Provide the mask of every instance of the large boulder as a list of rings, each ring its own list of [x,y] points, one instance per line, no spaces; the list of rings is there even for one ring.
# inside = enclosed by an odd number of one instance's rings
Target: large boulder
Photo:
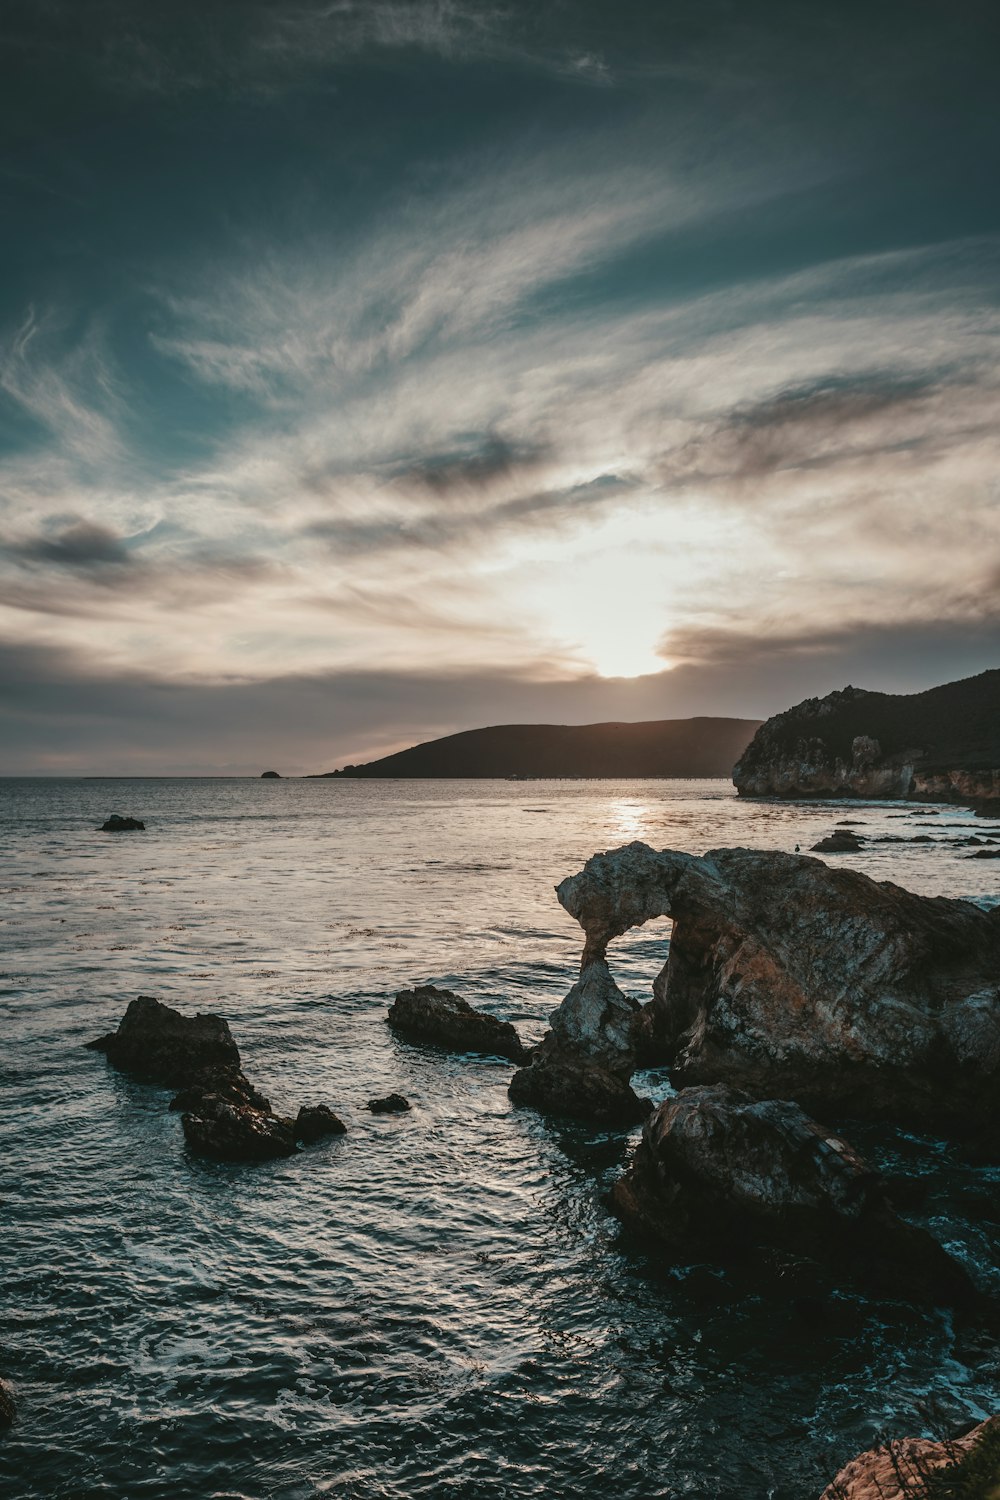
[[[193,1109],[182,1114],[181,1121],[188,1146],[197,1154],[220,1160],[235,1161],[258,1161],[289,1156],[296,1152],[295,1127],[291,1121],[248,1103],[236,1102],[219,1094],[205,1093]]]
[[[145,831],[145,823],[131,816],[124,816],[117,814],[111,814],[98,830],[106,832],[115,833],[130,831]]]
[[[466,1001],[452,992],[427,985],[399,992],[387,1015],[387,1023],[394,1031],[410,1040],[432,1043],[458,1052],[476,1052],[505,1057],[517,1063],[524,1061],[525,1050],[513,1025],[474,1008]]]
[[[799,1106],[789,1101],[757,1100],[724,1084],[687,1089],[661,1105],[647,1121],[631,1167],[612,1189],[612,1207],[628,1226],[654,1240],[673,1257],[706,1256],[723,1261],[776,1249],[822,1263],[886,1294],[972,1309],[984,1302],[963,1270],[928,1233],[903,1221],[891,1206],[880,1178],[848,1144],[810,1119]]]
[[[637,1061],[636,1025],[642,1007],[618,988],[603,957],[587,965],[565,999],[550,1017],[550,1029],[531,1055],[530,1065],[514,1075],[509,1088],[510,1099],[519,1104],[528,1104],[544,1112],[580,1118],[606,1124],[630,1124],[642,1119],[651,1106],[636,1096],[628,1083]]]
[[[939,1494],[941,1499],[980,1496],[985,1500],[1000,1492],[1000,1418],[994,1417],[956,1438],[939,1441],[921,1438],[903,1438],[867,1451],[850,1461],[823,1492],[819,1500],[895,1500]],[[928,1488],[928,1480],[935,1475],[940,1488]],[[951,1487],[952,1473],[961,1477],[962,1484]],[[970,1476],[973,1465],[981,1472]]]
[[[240,1056],[226,1021],[220,1017],[204,1014],[186,1016],[150,996],[141,996],[130,1003],[116,1031],[86,1044],[90,1049],[103,1052],[116,1067],[139,1078],[177,1088],[185,1087],[210,1071],[239,1072]]]
[[[341,1119],[326,1105],[302,1106],[296,1118],[294,1132],[297,1140],[310,1144],[328,1136],[344,1134],[347,1128]]]
[[[558,898],[585,930],[583,970],[604,959],[609,942],[630,928],[660,916],[673,917],[667,964],[654,982],[654,999],[641,1016],[643,1061],[670,1065],[677,1084],[732,1082],[760,1096],[788,1097],[820,1112],[878,1115],[970,1133],[994,1132],[1000,1068],[1000,908],[986,912],[970,901],[925,897],[804,855],[722,848],[700,857],[636,843],[590,858],[583,870],[557,887]]]

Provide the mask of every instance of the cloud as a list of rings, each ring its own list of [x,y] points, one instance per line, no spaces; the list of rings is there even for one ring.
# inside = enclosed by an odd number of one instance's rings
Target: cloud
[[[7,542],[7,550],[12,556],[30,563],[34,562],[49,563],[76,570],[102,570],[128,566],[132,559],[121,538],[105,526],[82,520],[51,536],[41,535],[19,542]]]

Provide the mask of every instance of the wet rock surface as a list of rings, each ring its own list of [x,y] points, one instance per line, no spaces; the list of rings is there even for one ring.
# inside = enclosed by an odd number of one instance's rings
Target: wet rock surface
[[[518,1063],[525,1059],[526,1051],[513,1025],[472,1007],[469,1003],[454,993],[427,985],[399,992],[388,1012],[387,1022],[396,1033],[410,1040],[430,1043],[460,1052],[477,1052],[505,1057]]]
[[[895,1211],[876,1172],[843,1140],[809,1118],[799,1106],[785,1100],[758,1100],[725,1085],[690,1088],[662,1104],[646,1122],[632,1165],[612,1190],[612,1206],[624,1223],[679,1259],[698,1254],[729,1261],[776,1249],[803,1256],[884,1295],[977,1311],[991,1304],[977,1292],[966,1273],[928,1233],[905,1222]]]
[[[8,1382],[0,1379],[0,1432],[6,1431],[13,1425],[16,1415],[16,1405],[12,1389]]]
[[[977,1425],[960,1437],[939,1441],[922,1438],[904,1438],[867,1451],[850,1461],[823,1492],[819,1500],[899,1500],[926,1495],[926,1478],[935,1472],[948,1469],[965,1459],[988,1432],[992,1433],[1000,1422],[1000,1417]],[[973,1492],[965,1489],[954,1491],[956,1497]],[[992,1493],[988,1488],[979,1491],[984,1497]],[[1000,1486],[1000,1471],[994,1478]]]
[[[540,1059],[514,1075],[508,1090],[509,1096],[515,1104],[531,1106],[543,1113],[590,1121],[611,1126],[628,1126],[643,1120],[652,1107],[648,1100],[638,1098],[629,1085],[608,1071],[579,1058],[565,1056],[555,1059]]]
[[[408,1100],[398,1093],[391,1093],[385,1097],[368,1100],[367,1108],[373,1113],[379,1114],[386,1113],[399,1113],[408,1111],[412,1108]]]
[[[317,1106],[304,1106],[299,1110],[294,1129],[295,1138],[305,1143],[310,1144],[328,1136],[344,1134],[348,1128],[341,1119],[326,1105]]]
[[[988,912],[968,901],[925,897],[807,856],[739,849],[714,850],[701,857],[636,843],[596,856],[557,888],[558,898],[586,931],[583,968],[604,959],[609,941],[633,927],[663,915],[674,918],[668,960],[637,1023],[644,1062],[670,1065],[675,1084],[730,1082],[762,1097],[788,1097],[822,1114],[882,1116],[959,1133],[996,1133],[995,1102],[1000,1072],[1000,908]]]
[[[117,814],[111,814],[107,820],[101,825],[98,831],[115,833],[131,831],[145,831],[145,823],[131,816],[124,816]]]
[[[234,1103],[221,1095],[204,1094],[198,1103],[196,1109],[182,1114],[181,1121],[187,1145],[199,1155],[227,1161],[259,1161],[292,1155],[295,1150],[295,1131],[291,1121],[249,1104]]]

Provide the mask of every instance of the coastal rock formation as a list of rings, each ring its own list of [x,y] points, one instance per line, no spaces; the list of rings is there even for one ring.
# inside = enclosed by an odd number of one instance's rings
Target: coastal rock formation
[[[525,1050],[513,1025],[474,1008],[466,1001],[451,992],[428,985],[399,992],[388,1012],[387,1023],[394,1031],[410,1040],[433,1043],[460,1052],[477,1052],[505,1057],[520,1064],[525,1058]]]
[[[8,1382],[0,1379],[0,1432],[8,1430],[16,1418],[16,1406],[13,1392]]]
[[[399,1113],[411,1110],[410,1102],[401,1095],[394,1092],[384,1097],[369,1100],[367,1106],[370,1111],[377,1114],[386,1113]]]
[[[643,1119],[651,1105],[636,1096],[628,1083],[637,1061],[636,1022],[642,1007],[619,990],[602,955],[585,966],[578,981],[550,1018],[550,1029],[532,1054],[530,1065],[514,1075],[508,1091],[514,1103],[531,1105],[547,1113],[566,1115],[609,1124],[628,1124]]]
[[[969,901],[925,897],[807,856],[739,849],[714,850],[702,857],[635,843],[594,857],[556,889],[559,900],[586,931],[582,973],[604,960],[609,941],[633,927],[662,915],[674,918],[667,962],[654,984],[654,999],[638,1017],[644,1062],[670,1064],[677,1084],[730,1082],[763,1097],[778,1095],[819,1111],[881,1115],[969,1132],[997,1130],[995,1102],[1000,1075],[1000,909],[984,911]]]
[[[846,1143],[814,1122],[794,1102],[755,1099],[725,1085],[691,1088],[664,1102],[647,1121],[631,1167],[612,1189],[612,1207],[625,1223],[677,1256],[704,1255],[725,1260],[773,1248],[821,1261],[884,1293],[971,1309],[981,1299],[964,1271],[929,1234],[902,1221],[891,1206],[878,1176]]]
[[[144,822],[130,816],[123,816],[116,814],[111,814],[107,820],[101,825],[98,831],[110,832],[115,833],[129,831],[146,831]]]
[[[260,774],[262,775],[260,779],[281,779],[279,772],[272,770],[268,770]]]
[[[936,1472],[960,1466],[961,1473],[984,1453],[984,1444],[992,1446],[1000,1430],[1000,1418],[995,1417],[976,1426],[960,1437],[943,1441],[907,1438],[869,1450],[850,1461],[823,1492],[819,1500],[905,1500],[909,1496],[926,1495],[926,1479]],[[985,1497],[995,1494],[1000,1482],[1000,1463],[992,1473],[982,1473],[983,1487],[975,1491],[971,1487],[946,1491],[954,1496],[979,1494]]]
[[[143,1080],[179,1090],[170,1101],[170,1110],[179,1112],[188,1147],[200,1154],[220,1160],[255,1161],[290,1155],[296,1150],[296,1139],[311,1141],[346,1128],[325,1105],[301,1110],[296,1122],[275,1114],[268,1099],[242,1074],[239,1052],[224,1018],[206,1014],[184,1015],[150,996],[141,996],[131,1002],[117,1030],[84,1045],[104,1053],[113,1065]]]
[[[891,695],[847,687],[821,698],[810,698],[769,720],[760,728],[732,771],[740,795],[774,797],[832,797],[904,798],[935,802],[946,801],[990,808],[1000,807],[1000,668],[915,695]]]
[[[848,852],[856,852],[864,847],[864,839],[853,833],[847,828],[839,828],[831,834],[825,837],[811,847],[813,852],[831,853]]]
[[[86,1044],[90,1049],[104,1052],[115,1066],[142,1079],[178,1088],[186,1087],[201,1074],[214,1070],[239,1073],[240,1055],[226,1022],[222,1017],[204,1014],[186,1016],[150,996],[140,996],[130,1003],[117,1030]]]
[[[325,1105],[300,1107],[294,1128],[295,1138],[307,1144],[311,1144],[329,1135],[337,1135],[345,1133],[347,1128],[337,1115]]]

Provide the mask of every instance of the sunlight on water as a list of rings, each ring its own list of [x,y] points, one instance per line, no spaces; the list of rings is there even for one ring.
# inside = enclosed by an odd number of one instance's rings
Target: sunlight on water
[[[478,1497],[676,1496],[810,1500],[841,1463],[885,1428],[926,1431],[928,1398],[955,1423],[993,1408],[997,1379],[937,1315],[839,1294],[829,1316],[804,1327],[793,1303],[702,1267],[663,1268],[622,1242],[603,1201],[630,1148],[620,1137],[514,1110],[506,1097],[509,1064],[443,1055],[394,1040],[383,1021],[394,990],[419,981],[448,985],[537,1038],[577,970],[582,935],[554,898],[553,886],[595,851],[638,839],[697,852],[729,844],[803,850],[847,816],[888,838],[840,861],[927,892],[997,901],[997,864],[963,858],[975,821],[966,811],[742,803],[724,782],[0,782],[3,1185],[0,1267],[9,1310],[1,1371],[16,1383],[22,1416],[0,1452],[0,1483],[22,1500],[67,1496]],[[282,1109],[325,1100],[348,1121],[349,1134],[291,1159],[250,1169],[189,1159],[163,1093],[114,1073],[81,1043],[113,1026],[138,992],[228,1017],[250,1074]],[[849,1134],[885,1168],[923,1175],[930,1188],[921,1215],[982,1276],[996,1260],[997,1225],[968,1211],[996,1183],[941,1144],[868,1127]],[[623,987],[644,1000],[665,956],[668,923],[656,923],[615,943],[610,960]],[[94,831],[111,810],[146,818],[147,833],[113,838]],[[394,1089],[413,1101],[409,1117],[371,1116],[364,1101]],[[642,1086],[659,1098],[667,1082],[652,1075]]]

